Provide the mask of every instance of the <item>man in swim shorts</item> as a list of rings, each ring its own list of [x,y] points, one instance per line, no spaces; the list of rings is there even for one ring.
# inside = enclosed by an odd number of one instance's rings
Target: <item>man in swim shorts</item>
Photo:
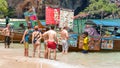
[[[54,26],[51,26],[51,29],[45,33],[44,34],[44,35],[48,35],[47,47],[48,49],[48,59],[52,58],[51,57],[51,50],[55,51],[54,52],[54,60],[56,60],[56,45],[58,41],[57,40],[57,34],[55,30],[54,32]]]
[[[63,54],[67,54],[68,52],[68,47],[69,49],[68,45],[68,42],[67,42],[69,35],[68,37],[68,33],[67,29],[66,31],[67,27],[65,27],[61,30],[60,34],[61,32],[61,36],[62,48],[62,52]]]
[[[8,23],[6,28],[2,30],[2,33],[5,37],[5,48],[8,47],[6,48],[10,48],[10,38],[11,40],[10,36],[11,32],[10,27],[10,23],[9,25]]]

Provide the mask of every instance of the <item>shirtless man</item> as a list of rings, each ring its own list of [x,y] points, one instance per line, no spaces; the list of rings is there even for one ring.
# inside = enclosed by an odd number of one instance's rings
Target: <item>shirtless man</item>
[[[5,48],[8,47],[6,48],[10,48],[10,24],[7,24],[7,27],[5,29],[4,28],[2,32],[5,37]]]
[[[66,31],[67,27],[65,27],[61,30],[60,34],[61,32],[61,36],[62,48],[62,52],[63,54],[67,54],[68,52],[68,45],[67,41],[69,36],[68,37],[68,33],[67,29]]]
[[[51,29],[45,33],[44,34],[44,35],[48,35],[47,47],[48,49],[48,59],[52,58],[51,57],[51,50],[55,51],[54,52],[54,60],[56,60],[56,45],[58,41],[57,40],[57,34],[54,30],[54,26],[51,26]]]
[[[37,48],[38,48],[38,56],[40,59],[40,43],[41,45],[40,41],[42,36],[40,31],[38,30],[38,26],[35,26],[34,29],[35,30],[32,34],[32,38],[33,50],[33,57],[35,57],[35,53]]]

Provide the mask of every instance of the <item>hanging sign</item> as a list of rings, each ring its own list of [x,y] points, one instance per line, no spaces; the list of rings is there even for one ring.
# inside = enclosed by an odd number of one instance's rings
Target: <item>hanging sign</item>
[[[60,14],[60,9],[59,8],[55,8],[49,7],[47,5],[46,10],[46,24],[48,25],[53,24],[54,25],[59,24],[59,20],[60,16],[59,18]]]
[[[73,28],[73,22],[74,12],[72,10],[62,9],[60,11],[60,22],[59,27],[64,28],[62,27],[67,27],[71,29]]]

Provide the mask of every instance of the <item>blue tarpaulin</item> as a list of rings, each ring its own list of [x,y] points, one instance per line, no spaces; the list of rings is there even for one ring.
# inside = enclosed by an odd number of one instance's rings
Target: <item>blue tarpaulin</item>
[[[44,26],[46,26],[46,22],[42,22],[40,23]]]
[[[88,24],[93,24],[105,26],[115,26],[120,27],[120,19],[106,19],[108,20],[104,19],[105,20],[98,19],[94,20],[96,19],[93,19],[86,21],[90,23]]]

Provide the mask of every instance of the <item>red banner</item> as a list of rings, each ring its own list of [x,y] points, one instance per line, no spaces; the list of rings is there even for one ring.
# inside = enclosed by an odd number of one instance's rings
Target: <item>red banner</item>
[[[46,7],[46,23],[47,25],[54,24],[52,25],[59,24],[60,16],[60,10],[61,9],[57,8]]]

